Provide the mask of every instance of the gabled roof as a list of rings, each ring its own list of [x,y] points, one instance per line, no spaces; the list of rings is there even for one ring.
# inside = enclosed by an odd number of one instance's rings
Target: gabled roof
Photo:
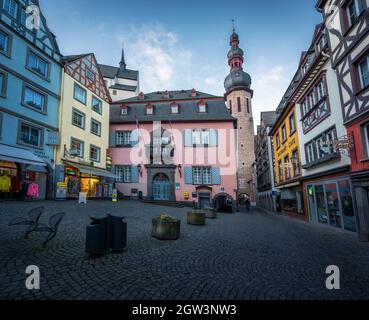
[[[62,58],[62,62],[69,63],[80,59],[90,55],[91,54],[93,53],[88,53],[86,54],[75,55],[63,56]]]
[[[104,78],[108,78],[113,79],[116,77],[123,79],[133,80],[137,81],[139,77],[139,72],[134,70],[126,69],[124,69],[117,67],[107,65],[99,64],[100,69],[104,77]]]
[[[168,91],[169,95],[169,99],[164,97],[165,91],[160,91],[149,93],[144,95],[144,99],[140,99],[140,97],[135,97],[128,99],[116,102],[114,102],[118,104],[121,103],[139,102],[158,101],[173,101],[191,99],[195,99],[199,100],[203,99],[216,98],[223,99],[223,97],[219,97],[209,94],[197,91],[195,97],[192,97],[192,93],[193,91],[192,89],[190,90],[184,90]]]

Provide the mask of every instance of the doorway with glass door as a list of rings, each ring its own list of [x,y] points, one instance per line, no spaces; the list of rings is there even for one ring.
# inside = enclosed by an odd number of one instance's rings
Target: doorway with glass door
[[[321,181],[314,183],[308,183],[306,188],[310,219],[313,222],[355,232],[357,231],[356,224],[356,220],[354,210],[350,183],[348,179],[343,179],[339,180]]]

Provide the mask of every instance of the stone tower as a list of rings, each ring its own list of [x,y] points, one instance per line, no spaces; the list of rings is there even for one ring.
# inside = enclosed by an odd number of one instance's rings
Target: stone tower
[[[226,91],[225,96],[228,107],[233,117],[237,118],[237,135],[238,191],[238,195],[246,194],[250,195],[251,201],[255,202],[254,168],[255,157],[254,150],[254,125],[252,113],[252,104],[253,90],[251,90],[251,78],[249,74],[243,71],[244,56],[244,52],[239,46],[239,37],[233,28],[233,32],[230,38],[230,44],[231,48],[228,54],[228,61],[230,68],[230,74],[226,77],[224,85]]]

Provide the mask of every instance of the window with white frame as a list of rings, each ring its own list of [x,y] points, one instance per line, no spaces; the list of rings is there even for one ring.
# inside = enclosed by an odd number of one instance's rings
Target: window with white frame
[[[86,104],[87,94],[86,90],[81,87],[75,83],[74,86],[74,99],[82,103],[82,104]]]
[[[71,142],[70,151],[71,151],[75,152],[73,154],[79,157],[83,157],[84,155],[84,142],[74,138],[71,138]]]
[[[100,162],[101,154],[101,149],[99,147],[92,145],[90,147],[90,160],[96,162]]]
[[[85,127],[85,114],[75,109],[73,109],[72,114],[72,123],[73,125],[78,127],[82,129],[86,128]]]
[[[317,155],[318,159],[323,158],[324,158],[325,154],[325,150],[326,150],[325,146],[323,142],[323,137],[319,137],[319,138],[315,140],[316,147],[317,151]]]
[[[308,112],[308,106],[307,101],[305,98],[304,101],[302,103],[302,108],[303,116],[307,114]]]
[[[91,119],[91,133],[95,134],[93,135],[101,136],[101,123],[98,121],[94,119]]]
[[[212,169],[209,167],[194,167],[193,170],[193,183],[196,185],[211,185],[212,183]]]
[[[24,123],[21,123],[19,140],[22,143],[38,147],[41,145],[41,140],[42,130],[40,129]]]
[[[297,149],[292,152],[292,159],[291,157],[294,173],[295,178],[296,176],[300,175],[300,171],[299,154]]]
[[[280,137],[279,132],[276,136],[276,141],[277,149],[281,148],[280,147]]]
[[[118,131],[120,132],[116,132],[116,145],[119,146],[130,146],[131,144],[131,131]]]
[[[314,148],[313,143],[309,143],[306,147],[306,151],[307,163],[312,163],[315,159],[314,152]]]
[[[115,173],[118,177],[118,181],[122,183],[131,183],[132,179],[132,170],[131,166],[115,166]]]
[[[49,63],[31,51],[29,51],[27,63],[27,67],[38,74],[44,77],[48,77]]]
[[[352,0],[347,6],[347,13],[349,24],[350,26],[354,24],[359,16],[361,11],[360,0]]]
[[[93,111],[94,111],[100,114],[102,113],[102,101],[94,96],[92,98],[92,107]]]
[[[30,107],[37,109],[41,111],[45,111],[46,109],[46,95],[43,94],[31,88],[32,87],[25,86],[24,89],[23,104]]]
[[[308,96],[310,107],[311,110],[315,105],[316,101],[315,98],[315,94],[313,90]]]
[[[128,107],[122,107],[121,110],[121,115],[123,116],[127,116],[128,114]]]
[[[207,112],[207,108],[206,103],[201,103],[198,105],[199,111],[199,113],[205,113]]]
[[[360,79],[361,83],[361,87],[364,88],[368,86],[369,84],[369,55],[368,55],[359,63]]]
[[[174,114],[178,114],[179,112],[179,105],[177,104],[172,104],[171,107],[171,113]]]
[[[4,11],[8,13],[12,18],[16,19],[17,17],[18,7],[18,3],[14,0],[4,0],[3,3],[3,7]]]
[[[153,113],[154,109],[153,111],[153,106],[147,106],[146,109],[146,115],[153,115],[154,111]]]
[[[193,131],[192,132],[192,142],[194,146],[200,146],[201,144],[201,135],[202,131],[200,130],[195,130]]]
[[[317,90],[318,101],[319,101],[324,97],[326,96],[325,88],[325,84],[323,78],[319,83],[316,88]]]
[[[279,181],[280,182],[284,180],[284,176],[283,171],[282,162],[283,161],[279,160],[278,165]]]

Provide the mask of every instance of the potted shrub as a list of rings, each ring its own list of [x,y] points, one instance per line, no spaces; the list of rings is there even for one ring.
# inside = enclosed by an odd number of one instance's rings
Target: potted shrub
[[[215,208],[210,207],[205,209],[204,210],[206,218],[211,219],[216,219],[217,217],[217,213],[215,209]]]
[[[180,227],[181,221],[175,218],[165,214],[164,214],[159,217],[153,219],[152,222],[152,237],[153,237],[160,240],[176,240],[179,238],[180,234]]]
[[[190,212],[188,212],[187,216],[187,220],[188,224],[193,225],[205,225],[206,221],[205,223],[206,216],[204,211],[198,210],[193,210]]]

